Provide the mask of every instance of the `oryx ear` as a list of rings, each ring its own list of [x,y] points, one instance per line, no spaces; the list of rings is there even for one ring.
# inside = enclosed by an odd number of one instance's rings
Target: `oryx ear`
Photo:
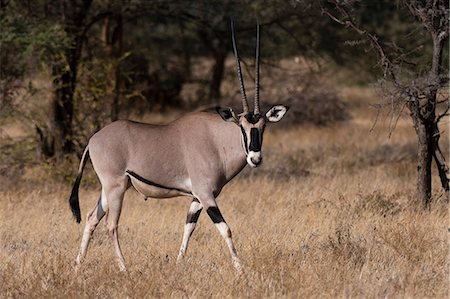
[[[281,120],[285,114],[289,109],[289,107],[288,106],[280,105],[274,105],[266,114],[266,119],[270,122],[277,122]]]
[[[227,107],[216,107],[216,110],[218,114],[222,117],[222,119],[228,122],[233,122],[237,123],[239,122],[234,112],[231,108]]]

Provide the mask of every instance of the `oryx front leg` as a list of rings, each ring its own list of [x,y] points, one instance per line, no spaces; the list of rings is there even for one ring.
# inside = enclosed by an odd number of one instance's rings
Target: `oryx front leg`
[[[189,240],[192,234],[195,229],[198,219],[203,208],[198,199],[194,198],[191,203],[189,211],[187,215],[186,222],[184,228],[183,238],[178,257],[177,258],[177,263],[181,261],[185,254],[188,247]]]
[[[89,243],[92,235],[99,222],[103,218],[106,213],[107,209],[107,204],[105,196],[103,190],[101,195],[96,205],[93,210],[92,210],[87,214],[87,218],[85,227],[83,235],[79,252],[76,259],[76,265],[80,265],[86,255]]]
[[[216,200],[210,200],[210,206],[202,203],[204,207],[205,206],[207,213],[226,242],[230,252],[232,260],[233,266],[239,271],[241,271],[241,265],[240,260],[237,254],[232,238],[231,230],[225,221],[215,201]]]

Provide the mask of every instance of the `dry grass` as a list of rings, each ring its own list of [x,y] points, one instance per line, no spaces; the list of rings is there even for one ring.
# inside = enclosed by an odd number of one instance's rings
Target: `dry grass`
[[[185,297],[208,298],[239,297],[263,298],[344,297],[417,297],[448,298],[448,257],[447,206],[436,186],[435,201],[430,211],[414,209],[415,150],[414,133],[408,120],[401,119],[393,137],[389,140],[383,122],[370,134],[371,121],[360,104],[351,122],[328,128],[302,127],[284,130],[268,129],[265,138],[265,164],[258,170],[247,169],[227,186],[219,198],[218,203],[233,232],[235,243],[243,261],[244,273],[238,276],[230,262],[225,244],[206,215],[201,216],[185,260],[178,266],[175,262],[181,240],[184,221],[190,201],[185,198],[143,201],[134,191],[127,192],[120,224],[121,241],[128,267],[126,274],[118,272],[111,241],[102,223],[96,230],[86,261],[77,275],[74,271],[73,262],[77,252],[83,227],[74,222],[67,203],[70,186],[62,184],[22,182],[0,194],[0,297],[91,297],[133,298],[150,297]],[[98,187],[89,189],[82,185],[80,198],[83,215],[95,204],[99,192]]]

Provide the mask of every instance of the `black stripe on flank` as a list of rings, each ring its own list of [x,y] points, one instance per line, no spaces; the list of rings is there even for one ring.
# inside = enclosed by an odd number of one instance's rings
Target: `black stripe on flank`
[[[126,173],[138,180],[148,185],[154,186],[159,188],[171,190],[175,190],[183,193],[192,194],[188,191],[176,188],[164,186],[151,181],[144,178],[132,171],[128,170],[127,169]]]
[[[207,213],[210,217],[213,222],[214,223],[218,223],[225,222],[225,221],[218,207],[210,207],[207,209]]]

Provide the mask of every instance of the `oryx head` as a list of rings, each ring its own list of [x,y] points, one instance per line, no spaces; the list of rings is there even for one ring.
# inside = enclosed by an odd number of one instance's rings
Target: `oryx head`
[[[280,121],[290,107],[282,105],[275,105],[264,114],[260,114],[259,89],[259,62],[260,40],[260,27],[258,22],[257,27],[257,37],[255,69],[255,88],[254,111],[250,112],[244,86],[240,64],[240,59],[237,51],[233,21],[231,21],[232,40],[234,53],[236,60],[236,65],[242,98],[243,112],[237,115],[234,112],[231,108],[224,108],[220,107],[216,109],[217,111],[225,121],[233,122],[240,127],[242,134],[242,142],[246,156],[247,163],[252,167],[256,167],[260,165],[262,161],[262,152],[261,150],[264,130],[267,122],[276,122]]]

